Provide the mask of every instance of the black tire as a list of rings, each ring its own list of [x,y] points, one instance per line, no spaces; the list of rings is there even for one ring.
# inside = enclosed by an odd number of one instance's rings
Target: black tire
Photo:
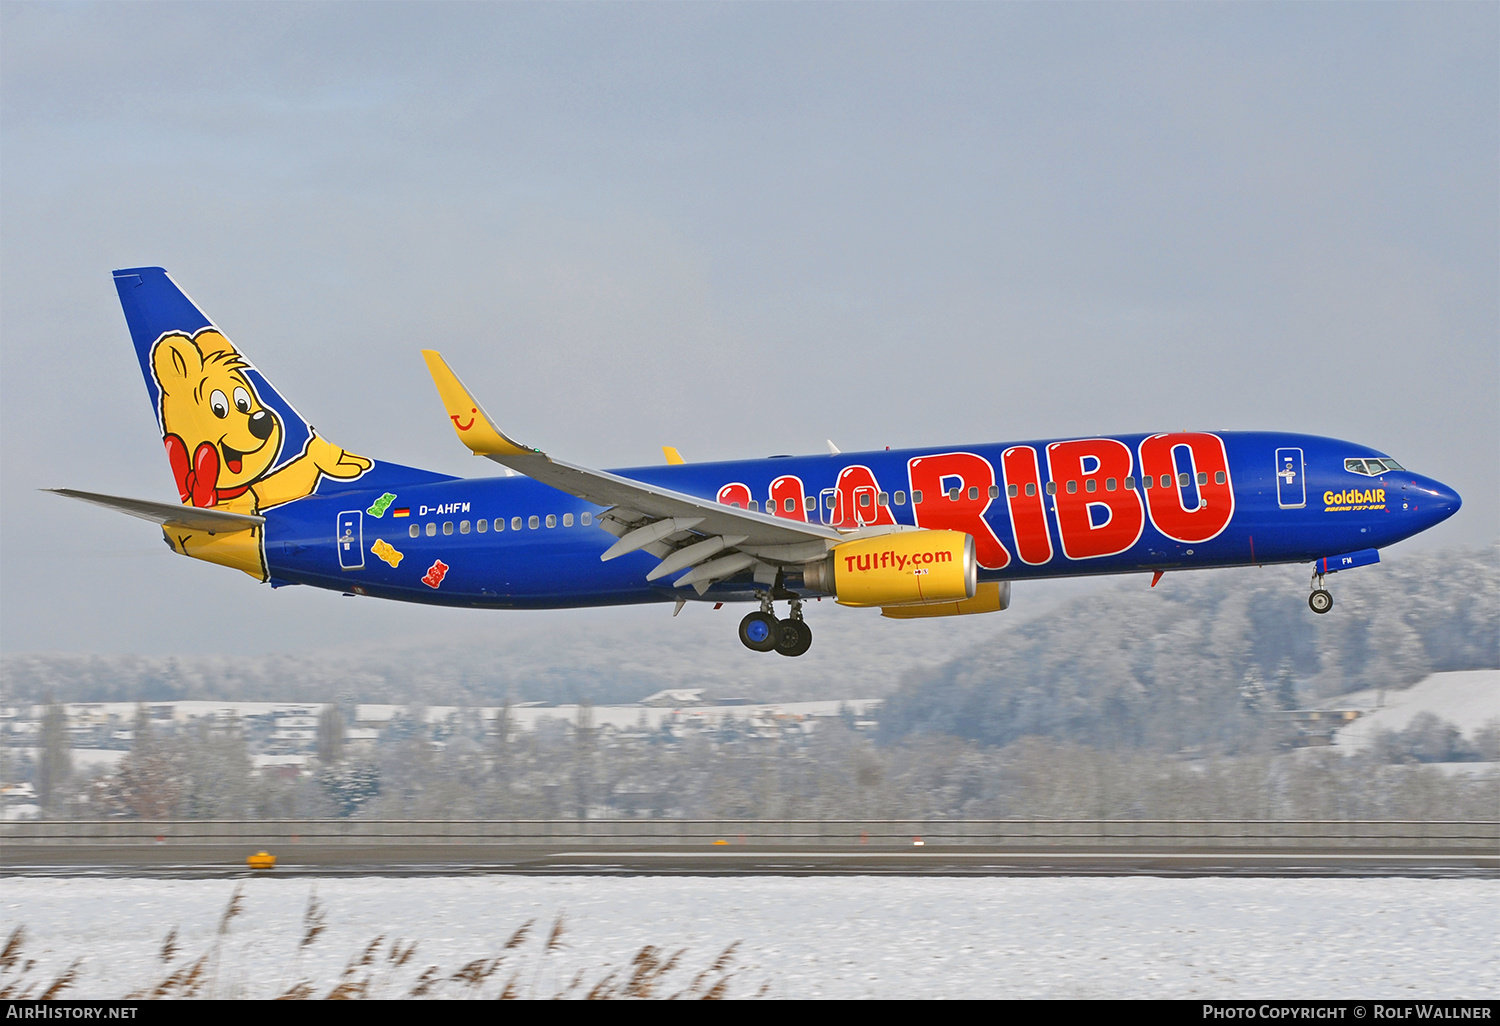
[[[757,611],[746,615],[739,624],[739,637],[743,644],[753,651],[768,652],[777,647],[777,642],[781,622],[774,615]]]
[[[1318,589],[1313,591],[1309,597],[1308,603],[1313,612],[1317,614],[1326,614],[1332,609],[1334,602],[1332,594],[1328,590]]]
[[[804,621],[789,619],[781,621],[777,636],[776,652],[789,657],[799,656],[807,652],[812,643],[812,630]]]
[[[796,643],[782,652],[779,645],[775,651],[781,652],[781,655],[800,655],[813,645],[813,628],[807,626],[807,622],[800,619],[783,619],[783,624],[792,624],[792,628],[796,631]]]

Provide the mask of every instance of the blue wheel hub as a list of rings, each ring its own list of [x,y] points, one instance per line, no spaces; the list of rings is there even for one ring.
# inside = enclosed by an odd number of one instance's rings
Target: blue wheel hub
[[[770,636],[770,627],[768,623],[760,618],[752,621],[747,627],[746,632],[747,637],[754,642],[759,643],[766,641]]]

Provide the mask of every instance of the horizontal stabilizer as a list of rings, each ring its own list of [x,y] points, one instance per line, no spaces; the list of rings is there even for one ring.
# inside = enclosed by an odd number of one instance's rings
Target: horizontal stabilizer
[[[191,506],[114,496],[70,489],[42,489],[61,495],[104,507],[165,526],[214,533],[226,533],[249,529],[265,523],[265,517]]]

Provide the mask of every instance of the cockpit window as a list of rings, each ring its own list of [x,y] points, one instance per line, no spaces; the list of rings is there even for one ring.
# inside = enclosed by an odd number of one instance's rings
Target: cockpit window
[[[1346,471],[1367,476],[1377,476],[1388,471],[1405,472],[1403,468],[1395,461],[1390,459],[1375,459],[1346,459],[1344,464]]]

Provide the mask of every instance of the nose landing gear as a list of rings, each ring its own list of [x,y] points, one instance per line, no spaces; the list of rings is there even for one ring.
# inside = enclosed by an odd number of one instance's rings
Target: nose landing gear
[[[760,592],[761,609],[745,616],[739,626],[739,638],[746,647],[759,652],[774,651],[788,657],[800,656],[808,651],[812,643],[812,630],[803,619],[801,598],[787,592],[791,607],[788,619],[778,619],[774,613],[772,592]]]
[[[1326,614],[1333,608],[1334,600],[1332,594],[1322,586],[1324,574],[1315,572],[1313,575],[1311,584],[1312,590],[1308,600],[1309,606],[1314,613],[1321,614]]]

